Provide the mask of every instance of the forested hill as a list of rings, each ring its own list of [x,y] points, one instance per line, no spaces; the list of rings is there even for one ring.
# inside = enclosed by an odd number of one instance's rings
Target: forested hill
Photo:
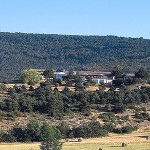
[[[128,38],[113,36],[88,36],[66,35],[37,34],[13,33],[8,33],[0,32],[0,71],[1,79],[11,79],[18,78],[21,70],[27,68],[37,68],[70,69],[74,69],[103,70],[111,70],[113,66],[118,65],[122,66],[123,70],[128,72],[132,72],[141,66],[150,69],[150,40],[145,39],[141,38]]]

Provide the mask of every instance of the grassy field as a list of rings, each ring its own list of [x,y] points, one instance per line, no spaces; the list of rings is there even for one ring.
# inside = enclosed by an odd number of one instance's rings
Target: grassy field
[[[99,150],[99,148],[103,148],[103,150],[150,150],[150,140],[148,140],[147,141],[146,136],[150,135],[150,132],[148,131],[144,133],[141,132],[135,133],[128,135],[119,135],[111,134],[107,137],[99,138],[85,139],[84,138],[82,142],[77,142],[77,139],[70,139],[69,142],[67,142],[63,144],[63,149],[61,150]],[[0,146],[0,150],[40,150],[39,145],[39,143],[11,143],[13,144],[7,143],[1,143]],[[121,147],[121,143],[123,142],[128,143],[128,146],[126,147]]]
[[[99,148],[103,148],[103,150],[150,150],[150,143],[144,143],[132,144],[128,144],[128,146],[126,147],[121,147],[120,144],[101,144],[95,143],[97,144],[92,143],[94,144],[88,143],[90,144],[74,144],[64,145],[62,150],[99,150]],[[18,143],[20,144],[9,144],[5,145],[1,144],[0,147],[1,150],[40,150],[39,145],[38,143],[30,144],[22,144]]]

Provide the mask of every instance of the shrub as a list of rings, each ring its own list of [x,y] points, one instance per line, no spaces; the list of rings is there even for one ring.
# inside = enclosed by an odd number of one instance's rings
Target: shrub
[[[98,122],[92,122],[86,125],[84,125],[74,129],[73,130],[74,137],[78,137],[76,138],[82,137],[86,138],[91,137],[99,137],[108,135],[108,131],[101,126]]]
[[[127,126],[125,126],[121,128],[116,128],[112,131],[115,133],[123,134],[126,133],[131,133],[133,131],[137,129],[137,127]]]
[[[15,137],[11,134],[7,132],[0,131],[0,142],[15,142],[16,141],[16,137]]]
[[[100,115],[99,117],[103,119],[103,121],[108,122],[114,122],[116,119],[115,114],[111,112],[107,113],[105,113]]]

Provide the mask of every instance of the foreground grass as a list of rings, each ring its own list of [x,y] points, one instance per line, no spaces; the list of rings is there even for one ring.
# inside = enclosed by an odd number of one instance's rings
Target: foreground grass
[[[85,145],[78,145],[74,146],[64,147],[63,150],[99,150],[99,148],[103,148],[103,150],[150,150],[150,144],[136,144],[138,145],[133,144],[129,145],[126,147],[122,147],[119,145],[118,144],[110,145],[94,144],[87,144]]]
[[[80,143],[82,144],[76,144],[64,145],[62,150],[99,150],[99,148],[103,148],[103,150],[150,150],[150,143],[146,143],[132,144],[128,144],[128,146],[126,147],[121,147],[121,145],[119,144],[97,144],[99,143],[93,144],[84,144]],[[19,144],[15,143],[17,144],[9,144],[5,145],[1,144],[0,147],[1,150],[40,150],[39,145],[39,143],[24,144],[18,143]]]
[[[109,137],[97,138],[85,139],[84,138],[82,142],[77,142],[77,139],[70,139],[69,142],[67,142],[63,144],[63,149],[61,150],[99,150],[99,148],[103,148],[103,150],[150,150],[150,140],[147,140],[145,136],[150,135],[150,132],[146,132],[148,133],[143,133],[124,135],[109,135]],[[1,143],[0,146],[0,150],[40,150],[39,145],[39,143]],[[128,146],[126,147],[121,147],[121,143],[123,142],[128,143]]]

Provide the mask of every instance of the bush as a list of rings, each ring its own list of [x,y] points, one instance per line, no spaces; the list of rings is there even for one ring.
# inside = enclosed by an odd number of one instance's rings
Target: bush
[[[122,104],[116,104],[112,110],[113,112],[118,113],[124,112],[126,109],[126,105]]]
[[[15,142],[16,141],[16,137],[14,137],[11,133],[7,133],[2,131],[0,131],[0,142]]]
[[[114,122],[116,119],[115,114],[111,112],[107,113],[105,113],[100,115],[99,117],[103,119],[104,122]]]
[[[63,122],[58,126],[57,127],[61,133],[64,139],[65,137],[66,139],[68,132],[69,134],[70,129],[68,125],[64,122]]]
[[[125,126],[121,128],[116,128],[112,131],[115,133],[123,134],[126,133],[131,133],[133,131],[137,129],[137,127],[127,126]]]
[[[90,137],[99,137],[108,135],[108,131],[103,128],[98,122],[92,122],[86,125],[84,125],[74,129],[73,130],[74,137],[78,138],[81,137],[87,138]]]
[[[110,132],[112,132],[114,130],[115,126],[111,123],[105,123],[103,127],[104,129]]]
[[[149,115],[147,112],[136,112],[135,114],[135,118],[144,120],[145,119],[149,119],[150,116]]]

